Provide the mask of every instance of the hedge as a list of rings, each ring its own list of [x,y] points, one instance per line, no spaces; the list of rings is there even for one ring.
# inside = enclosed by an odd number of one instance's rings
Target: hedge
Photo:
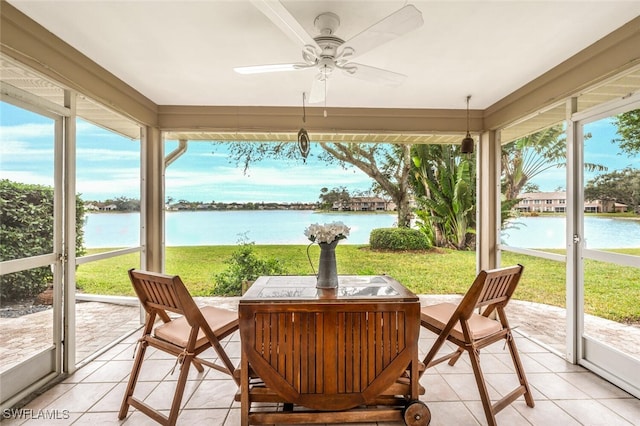
[[[430,248],[429,240],[424,233],[416,229],[406,228],[378,228],[371,231],[370,236],[370,249],[399,251],[410,250],[425,250]]]
[[[4,178],[0,183],[0,261],[21,259],[53,252],[53,207],[54,193],[53,188],[46,186],[13,182]],[[47,288],[52,279],[52,272],[50,267],[46,266],[8,274],[2,276],[2,286],[0,286],[0,297],[3,302],[25,299],[35,296]],[[81,198],[76,196],[76,255],[84,254],[82,221],[84,216],[84,206]]]

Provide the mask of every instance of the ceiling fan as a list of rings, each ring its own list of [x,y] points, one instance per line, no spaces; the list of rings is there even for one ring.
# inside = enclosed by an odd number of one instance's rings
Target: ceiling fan
[[[335,35],[341,20],[336,14],[329,12],[322,13],[315,18],[314,26],[318,33],[315,37],[310,36],[299,23],[278,0],[251,0],[251,2],[288,36],[302,47],[303,62],[280,64],[245,66],[233,68],[237,73],[248,74],[313,69],[317,70],[309,97],[309,103],[319,103],[325,101],[329,77],[338,69],[346,75],[377,83],[389,85],[398,85],[404,81],[406,75],[383,69],[352,62],[352,59],[372,49],[407,33],[423,25],[422,13],[414,5],[407,5],[389,15],[353,37],[346,41]]]

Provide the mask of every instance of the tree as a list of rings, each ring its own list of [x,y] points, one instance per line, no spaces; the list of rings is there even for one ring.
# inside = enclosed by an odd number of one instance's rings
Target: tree
[[[562,125],[556,125],[526,136],[517,140],[510,144],[503,146],[501,162],[502,166],[502,192],[508,200],[516,199],[530,180],[541,173],[554,167],[559,168],[566,166],[566,139],[564,130]],[[603,171],[607,168],[599,164],[585,163],[585,169],[592,171]],[[590,135],[585,135],[586,140]]]
[[[409,203],[410,199],[410,192],[409,177],[411,172],[410,145],[397,145],[368,143],[345,143],[319,142],[318,145],[325,151],[317,157],[330,164],[334,163],[346,168],[348,164],[356,167],[373,179],[373,191],[385,192],[397,206],[398,227],[406,227],[410,226],[412,214]],[[267,158],[292,159],[300,158],[296,144],[286,142],[252,143],[242,143],[233,142],[225,144],[229,151],[230,158],[238,164],[242,164],[246,173],[250,164]]]
[[[527,182],[524,186],[522,190],[523,192],[528,193],[540,192],[540,188],[539,185],[536,184],[531,182]]]
[[[502,191],[507,200],[517,199],[525,186],[535,176],[550,168],[562,166],[566,161],[566,153],[564,131],[561,125],[557,125],[519,139],[510,144],[504,146],[502,150]]]
[[[617,127],[617,134],[621,136],[621,138],[612,140],[612,143],[617,143],[622,151],[629,156],[637,155],[640,151],[640,109],[636,109],[618,115],[614,117],[614,123]]]
[[[622,170],[600,175],[589,181],[585,187],[584,196],[586,200],[596,200],[609,201],[626,204],[629,211],[637,211],[640,204],[640,169],[626,168]]]
[[[410,155],[411,145],[402,144],[398,145],[380,144],[332,143],[321,142],[320,146],[333,158],[323,157],[328,161],[336,161],[342,166],[350,164],[358,168],[374,180],[373,192],[386,193],[397,206],[397,227],[409,227],[411,223],[412,213],[410,206],[410,186],[409,179],[411,172],[411,160]]]
[[[475,166],[473,161],[460,155],[458,148],[450,145],[417,145],[412,149],[413,173],[413,184],[417,202],[420,207],[416,213],[421,220],[421,228],[435,245],[462,250],[473,247],[475,220]]]
[[[330,190],[324,186],[321,190],[321,193],[319,197],[321,204],[321,208],[325,210],[332,210],[334,206],[337,206],[339,210],[343,210],[347,209],[350,201],[351,197],[346,187],[343,186],[339,187],[335,187]]]
[[[131,198],[125,196],[121,196],[114,199],[108,199],[104,202],[107,204],[114,204],[117,208],[118,211],[140,211],[140,200]]]

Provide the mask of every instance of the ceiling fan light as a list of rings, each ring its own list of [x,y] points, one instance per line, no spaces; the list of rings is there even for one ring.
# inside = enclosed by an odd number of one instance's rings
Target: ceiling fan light
[[[471,136],[469,132],[468,131],[464,139],[462,140],[460,148],[460,152],[463,154],[470,154],[474,152],[474,140]]]

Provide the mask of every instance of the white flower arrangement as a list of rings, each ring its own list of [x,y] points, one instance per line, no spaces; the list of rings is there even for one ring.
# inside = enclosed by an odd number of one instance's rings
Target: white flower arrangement
[[[313,224],[306,228],[304,233],[310,241],[321,243],[331,243],[336,240],[345,239],[349,234],[350,228],[341,222],[333,222],[331,223],[326,223],[323,225],[317,224]]]

